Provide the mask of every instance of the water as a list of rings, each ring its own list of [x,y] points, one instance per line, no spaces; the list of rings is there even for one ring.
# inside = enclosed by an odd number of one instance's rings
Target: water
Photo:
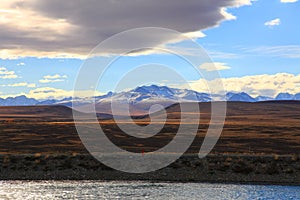
[[[0,199],[76,199],[165,199],[215,199],[213,200],[223,199],[300,199],[300,187],[294,186],[272,186],[250,185],[222,184],[192,183],[157,183],[134,181],[135,182],[115,181],[110,182],[96,181],[0,181]]]

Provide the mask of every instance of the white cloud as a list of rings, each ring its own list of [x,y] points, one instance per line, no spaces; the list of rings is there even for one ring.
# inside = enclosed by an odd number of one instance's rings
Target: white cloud
[[[67,76],[66,75],[62,75],[57,74],[53,75],[47,75],[42,78],[49,79],[54,79],[63,78],[67,78]]]
[[[271,27],[280,25],[281,21],[279,18],[278,18],[271,20],[264,23],[265,26]]]
[[[38,88],[31,90],[27,93],[9,94],[5,95],[1,95],[1,98],[13,97],[23,95],[25,95],[30,98],[41,99],[62,99],[68,97],[72,97],[74,92],[72,91],[74,90],[65,90],[56,88],[48,87],[41,87],[43,88]],[[87,97],[87,95],[93,94],[96,96],[102,95],[104,94],[96,91],[92,91],[87,90],[89,91],[77,91],[76,93],[78,97]]]
[[[23,62],[21,62],[16,65],[18,66],[23,66],[27,65]]]
[[[47,75],[42,77],[44,78],[38,81],[41,83],[49,83],[58,82],[62,82],[66,80],[67,76],[66,75],[62,75],[56,74],[54,75]]]
[[[198,67],[201,69],[203,69],[207,71],[217,71],[230,69],[231,67],[228,66],[224,63],[218,62],[215,62],[211,63],[205,63]]]
[[[15,74],[15,73],[14,71],[10,71],[6,68],[4,67],[0,67],[0,79],[14,79],[19,77]]]
[[[61,79],[42,79],[38,81],[41,83],[51,83],[58,82],[62,82],[65,80]]]
[[[300,93],[300,74],[296,75],[287,73],[278,73],[271,75],[267,74],[248,76],[240,77],[224,78],[220,79],[224,86],[224,89],[229,92],[245,92],[249,94],[254,97],[260,95],[266,96],[270,96],[274,97],[281,92],[287,92],[293,94]],[[204,79],[199,79],[201,80],[191,82],[189,85],[193,89],[200,92],[208,92],[207,83]],[[210,88],[212,89],[211,93],[217,93],[221,92],[220,80],[211,80],[210,85],[215,85],[215,88]]]
[[[196,32],[192,32],[184,33],[183,35],[184,37],[188,37],[192,39],[202,38],[206,36],[203,32],[199,31],[194,31]]]
[[[298,1],[299,0],[280,0],[281,3],[294,3]]]
[[[233,59],[241,57],[242,56],[234,53],[225,52],[217,51],[209,51],[207,52],[210,57],[217,59]]]
[[[279,46],[263,46],[255,48],[249,49],[247,48],[243,49],[247,51],[246,52],[252,53],[256,53],[260,55],[265,55],[274,57],[293,58],[300,58],[300,45],[283,45]]]
[[[77,0],[73,2],[57,0],[44,0],[40,1],[34,0],[0,0],[0,24],[1,28],[0,37],[0,58],[17,58],[26,56],[45,57],[70,57],[85,58],[92,49],[102,41],[115,34],[129,29],[141,27],[162,27],[176,30],[192,37],[203,37],[204,35],[199,31],[218,26],[222,21],[235,19],[236,17],[226,11],[226,8],[238,7],[251,4],[251,0],[207,0],[203,1],[195,0],[184,1],[180,0],[163,0],[139,1],[133,0],[95,1]],[[149,41],[150,46],[155,46],[165,44],[174,39],[169,35],[160,35],[153,41]],[[103,52],[104,55],[111,53],[111,49],[107,49],[107,52]],[[123,46],[119,44],[121,51]]]
[[[22,87],[35,88],[36,86],[37,85],[33,83],[21,82],[20,83],[16,83],[4,85],[0,85],[2,87]]]
[[[230,13],[228,13],[226,8],[222,8],[220,13],[224,16],[225,19],[230,20],[236,20],[236,16],[235,16]]]

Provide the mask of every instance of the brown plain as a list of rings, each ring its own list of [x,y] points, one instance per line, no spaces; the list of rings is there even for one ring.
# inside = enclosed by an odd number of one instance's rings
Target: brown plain
[[[271,101],[269,102],[246,103],[240,102],[228,102],[227,109],[227,115],[224,128],[221,137],[211,153],[212,154],[235,154],[264,155],[277,154],[281,155],[292,154],[298,154],[300,151],[300,102],[296,101]],[[76,131],[72,116],[72,109],[62,106],[22,106],[20,107],[0,107],[0,154],[62,154],[87,153]],[[139,153],[143,151],[147,152],[157,150],[170,142],[176,133],[180,123],[180,106],[176,104],[167,108],[168,119],[163,129],[158,134],[153,137],[144,139],[132,137],[122,132],[113,119],[106,118],[99,120],[101,126],[110,140],[117,145],[126,150]],[[197,136],[187,153],[198,153],[210,122],[210,103],[199,103],[201,115],[199,127]],[[133,119],[139,125],[144,126],[149,123],[149,118],[147,115],[143,116],[136,116],[133,112]],[[191,117],[190,123],[194,123],[194,116],[198,113],[193,113],[193,107],[191,107],[189,114]],[[156,113],[155,118],[159,119],[160,113]],[[130,123],[123,121],[126,125],[130,127]]]

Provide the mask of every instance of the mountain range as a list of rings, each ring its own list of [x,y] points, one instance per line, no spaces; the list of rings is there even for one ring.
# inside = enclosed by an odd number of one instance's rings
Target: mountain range
[[[142,104],[144,107],[146,103],[152,104],[155,102],[159,102],[163,105],[168,105],[175,102],[182,101],[186,102],[193,101],[201,102],[218,101],[222,101],[226,100],[229,101],[250,102],[254,102],[276,100],[280,101],[283,100],[300,100],[300,93],[294,95],[287,93],[279,93],[275,98],[264,96],[252,97],[248,94],[244,92],[238,93],[230,92],[226,94],[226,99],[222,99],[220,95],[212,95],[205,93],[200,93],[192,90],[172,88],[165,86],[149,85],[151,86],[141,86],[131,90],[117,93],[108,92],[107,94],[100,96],[85,98],[74,98],[70,97],[58,100],[59,99],[55,99],[43,100],[43,101],[32,98],[28,98],[24,95],[19,96],[15,97],[9,97],[5,99],[0,98],[0,106],[18,106],[41,105],[64,105],[72,108],[72,103],[78,106],[83,106],[87,104],[95,102],[97,106],[108,104],[112,101],[120,103],[128,103],[131,105],[137,105]]]

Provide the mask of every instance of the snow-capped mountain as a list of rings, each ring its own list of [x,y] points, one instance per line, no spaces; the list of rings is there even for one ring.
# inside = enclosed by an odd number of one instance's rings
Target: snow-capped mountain
[[[70,107],[73,105],[79,106],[83,106],[87,104],[95,103],[97,105],[106,105],[111,103],[111,101],[119,103],[127,103],[141,107],[146,105],[151,105],[158,101],[161,104],[166,106],[171,104],[175,102],[185,102],[194,101],[199,102],[220,101],[225,100],[230,101],[253,102],[261,101],[278,100],[300,100],[300,93],[294,95],[287,93],[279,93],[275,98],[264,96],[258,96],[254,98],[244,92],[239,93],[235,93],[231,92],[227,93],[225,98],[217,94],[200,93],[192,90],[172,88],[165,86],[150,85],[148,86],[141,86],[131,90],[115,93],[110,92],[106,94],[101,96],[81,98],[74,98],[70,97],[59,100],[55,99],[52,99],[40,101],[32,98],[28,98],[24,95],[16,97],[9,97],[5,99],[0,98],[0,106],[16,106],[39,105],[64,105]]]
[[[104,96],[98,97],[96,97],[96,102],[98,103],[110,101],[115,101],[127,103],[134,104],[142,102],[150,102],[157,101],[155,102],[163,101],[167,101],[169,102],[176,101],[174,102],[183,101],[189,102],[187,101],[207,102],[212,100],[209,94],[203,93],[199,93],[195,91],[184,89],[180,89],[170,88],[165,86],[161,86],[151,85],[149,86],[142,86],[126,92],[116,93],[117,94],[112,94],[104,98],[102,97]]]

